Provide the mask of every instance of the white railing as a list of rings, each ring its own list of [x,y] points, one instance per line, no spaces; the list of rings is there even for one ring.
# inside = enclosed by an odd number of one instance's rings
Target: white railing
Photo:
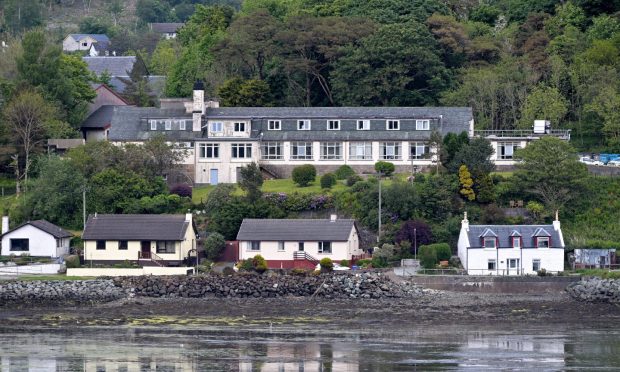
[[[474,130],[474,136],[487,137],[503,137],[510,138],[514,137],[518,138],[537,137],[548,135],[565,139],[570,140],[571,129],[554,129],[548,130],[544,133],[535,133],[531,130],[522,130],[516,129],[514,130]]]

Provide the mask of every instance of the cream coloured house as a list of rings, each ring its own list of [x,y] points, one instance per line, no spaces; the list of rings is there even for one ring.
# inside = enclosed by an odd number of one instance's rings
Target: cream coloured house
[[[190,257],[196,257],[196,233],[191,214],[179,215],[96,214],[89,216],[82,237],[84,244],[84,260],[96,263],[103,263],[112,264],[126,261],[135,262],[144,266],[179,266]]]
[[[67,52],[82,51],[86,51],[90,50],[92,45],[98,44],[106,47],[110,45],[110,40],[107,35],[103,34],[69,34],[63,41],[63,51]]]
[[[260,254],[267,262],[269,268],[276,268],[313,267],[317,262],[326,257],[335,262],[343,260],[350,260],[365,253],[360,247],[358,230],[354,220],[348,219],[337,219],[335,215],[328,219],[244,219],[237,236],[239,243],[239,260],[251,258]]]

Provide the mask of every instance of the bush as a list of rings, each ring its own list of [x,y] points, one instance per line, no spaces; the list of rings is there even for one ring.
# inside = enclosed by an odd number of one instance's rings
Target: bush
[[[238,264],[239,269],[245,271],[253,271],[254,268],[253,261],[251,258],[247,258],[249,259],[243,260]]]
[[[235,274],[235,273],[234,269],[228,266],[226,266],[225,268],[224,266],[223,272],[222,270],[223,275],[230,276]]]
[[[436,251],[430,246],[421,246],[419,256],[422,267],[426,269],[434,269],[438,261]]]
[[[356,265],[359,267],[363,268],[367,268],[372,265],[372,260],[370,259],[361,259],[357,261],[356,260]]]
[[[316,169],[313,165],[309,164],[299,166],[295,167],[292,172],[292,179],[298,186],[303,187],[307,186],[316,179]]]
[[[395,166],[393,163],[389,162],[381,161],[377,161],[379,162],[376,162],[374,167],[377,172],[381,173],[385,176],[388,177],[392,175],[395,170]]]
[[[333,269],[333,263],[331,259],[327,257],[321,259],[320,263],[321,271],[324,272],[331,272]]]
[[[372,267],[375,268],[383,268],[388,266],[388,260],[384,257],[373,257],[371,261]]]
[[[327,173],[322,176],[320,180],[321,188],[325,189],[329,189],[333,187],[336,183],[337,181],[335,175],[332,173]]]
[[[308,275],[308,271],[300,268],[295,268],[290,271],[291,276],[292,275],[297,276],[306,276]]]
[[[446,243],[439,243],[435,244],[431,244],[426,246],[432,249],[436,252],[437,260],[440,261],[449,261],[452,256],[452,252],[448,244]]]
[[[268,268],[266,261],[261,255],[256,255],[252,260],[253,267],[256,272],[261,273],[265,272]]]
[[[349,267],[350,264],[348,260],[345,259],[340,261],[340,265],[344,267]]]
[[[178,195],[182,197],[192,197],[192,188],[190,185],[186,184],[177,184],[173,186],[172,186],[170,190],[170,194],[174,194]]]
[[[79,256],[75,255],[70,255],[65,258],[65,263],[67,268],[78,268],[81,266]]]
[[[355,171],[348,165],[342,165],[335,171],[335,175],[336,179],[340,180],[344,180],[354,175],[356,175]]]
[[[205,241],[204,246],[205,253],[207,257],[211,260],[215,260],[219,258],[219,257],[223,252],[226,246],[224,236],[219,233],[215,232],[209,235]]]
[[[355,174],[354,174],[346,178],[346,185],[350,187],[357,183],[358,182],[362,181],[362,179],[359,175]]]

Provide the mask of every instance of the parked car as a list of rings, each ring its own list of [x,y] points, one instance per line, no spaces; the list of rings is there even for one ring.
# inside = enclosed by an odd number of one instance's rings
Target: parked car
[[[604,165],[602,162],[588,157],[580,157],[579,161],[587,165]]]
[[[615,160],[611,160],[606,164],[609,166],[613,166],[620,167],[620,159],[613,159]]]

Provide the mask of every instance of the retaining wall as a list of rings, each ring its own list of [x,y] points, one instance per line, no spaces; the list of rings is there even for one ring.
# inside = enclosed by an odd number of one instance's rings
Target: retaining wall
[[[31,264],[33,265],[14,266],[6,265],[0,266],[0,276],[5,275],[13,276],[20,275],[26,275],[49,274],[58,274],[59,271],[64,268],[64,264]]]
[[[581,277],[508,277],[486,276],[468,276],[430,275],[420,275],[407,278],[413,283],[431,289],[465,292],[496,293],[538,293],[561,292],[571,283],[579,281]]]
[[[67,276],[87,276],[96,277],[105,276],[109,277],[128,276],[134,276],[153,275],[158,276],[181,275],[187,275],[188,273],[193,273],[194,269],[190,267],[172,267],[146,266],[142,268],[71,268],[67,269]]]

